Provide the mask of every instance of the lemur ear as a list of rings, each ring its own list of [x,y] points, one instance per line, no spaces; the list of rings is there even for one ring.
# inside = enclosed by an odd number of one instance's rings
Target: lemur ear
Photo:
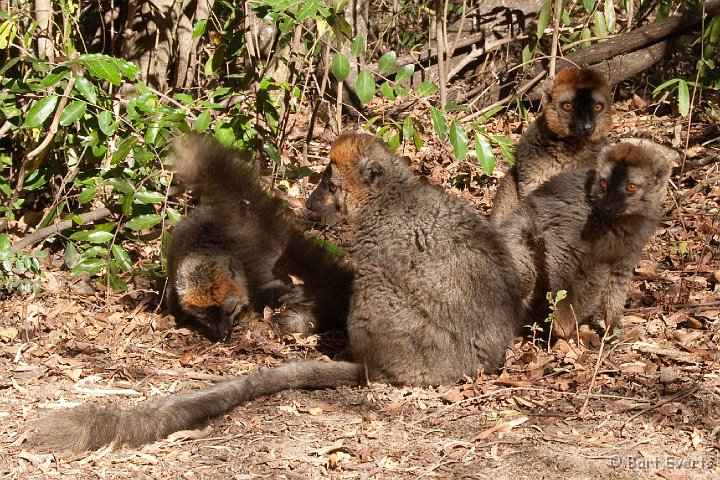
[[[383,173],[383,168],[376,159],[368,158],[364,158],[359,162],[358,169],[358,175],[361,182],[364,187],[374,186],[378,179]]]

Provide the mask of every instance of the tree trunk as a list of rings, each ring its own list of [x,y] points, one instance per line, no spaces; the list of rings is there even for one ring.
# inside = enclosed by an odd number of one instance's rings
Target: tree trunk
[[[174,59],[175,41],[175,29],[181,14],[192,0],[184,0],[177,2],[173,0],[154,0],[150,1],[134,0],[128,0],[128,15],[125,28],[122,49],[122,58],[132,62],[139,66],[141,70],[141,79],[151,87],[162,92],[168,91],[171,63]]]
[[[174,86],[177,89],[190,89],[195,83],[195,76],[197,65],[198,48],[201,37],[192,38],[192,31],[195,24],[201,20],[208,20],[215,2],[214,0],[197,0],[189,3],[187,7],[182,10],[178,21],[176,33],[177,39],[177,59],[175,63]]]
[[[36,19],[40,33],[37,42],[37,53],[39,58],[45,59],[50,63],[54,63],[55,59],[55,55],[53,42],[52,15],[53,17],[52,0],[35,0],[35,11]]]

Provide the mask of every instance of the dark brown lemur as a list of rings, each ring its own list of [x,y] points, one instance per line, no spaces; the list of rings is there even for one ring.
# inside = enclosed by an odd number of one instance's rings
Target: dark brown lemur
[[[501,180],[494,198],[491,219],[497,224],[514,209],[519,199],[524,197],[556,174],[569,169],[593,167],[599,153],[606,143],[606,137],[612,127],[612,93],[607,80],[598,72],[589,68],[570,67],[559,72],[545,98],[543,110],[522,136],[515,153],[516,163]]]
[[[409,168],[381,141],[369,135],[345,134],[333,143],[326,175],[308,203],[322,212],[337,211],[347,215],[356,230],[352,250],[358,267],[348,320],[349,337],[356,363],[308,361],[298,362],[237,377],[202,390],[163,397],[123,410],[113,407],[86,406],[56,414],[36,422],[31,442],[41,450],[88,450],[109,444],[137,446],[166,436],[174,431],[192,428],[253,398],[292,388],[313,389],[364,383],[367,379],[398,384],[424,385],[452,383],[467,375],[474,376],[480,366],[491,372],[503,366],[505,351],[522,321],[519,281],[510,256],[489,221],[461,201],[414,177]]]
[[[671,149],[646,141],[629,141],[606,147],[600,155],[595,168],[568,171],[555,176],[522,200],[519,207],[502,222],[500,230],[510,246],[523,282],[522,286],[535,321],[543,320],[547,312],[546,292],[568,291],[567,299],[558,304],[557,318],[553,324],[553,336],[566,339],[573,337],[577,325],[600,319],[611,334],[614,326],[621,326],[624,305],[633,269],[639,260],[644,246],[652,235],[663,212],[663,203],[671,170],[670,163],[678,155]]]
[[[235,320],[247,305],[260,312],[266,306],[277,308],[285,305],[273,320],[281,332],[321,332],[331,330],[344,331],[352,279],[352,271],[313,242],[307,239],[283,217],[281,202],[266,193],[260,184],[256,168],[243,158],[237,149],[225,147],[210,138],[193,135],[176,144],[173,168],[186,183],[202,192],[202,203],[182,219],[173,231],[168,253],[168,268],[167,304],[171,313],[181,322],[195,322],[213,340],[229,340]],[[302,284],[294,285],[291,276],[302,279]]]

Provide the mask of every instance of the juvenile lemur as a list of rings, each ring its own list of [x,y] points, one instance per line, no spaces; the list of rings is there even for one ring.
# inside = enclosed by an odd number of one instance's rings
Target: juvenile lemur
[[[517,205],[518,201],[556,174],[571,168],[591,168],[601,150],[606,145],[606,137],[612,125],[612,93],[607,81],[598,71],[588,68],[569,67],[559,72],[550,90],[545,95],[543,110],[522,136],[516,150],[516,162],[499,184],[494,198],[491,218],[497,225]]]
[[[248,304],[259,312],[266,306],[277,307],[284,303],[288,307],[274,317],[274,322],[280,330],[295,332],[344,330],[352,280],[352,271],[305,237],[283,218],[280,201],[266,193],[260,185],[256,166],[242,158],[238,150],[223,146],[211,138],[193,135],[176,144],[173,166],[179,176],[188,184],[202,192],[201,204],[180,221],[173,231],[168,252],[168,269],[167,304],[170,311],[181,323],[185,321],[197,322],[212,340],[229,340],[235,320]],[[301,278],[302,285],[293,285],[290,275]]]
[[[500,227],[501,232],[509,243],[523,282],[523,288],[536,320],[544,319],[547,308],[546,291],[567,290],[569,296],[558,304],[557,318],[553,324],[553,335],[562,338],[571,338],[578,324],[586,323],[597,316],[611,333],[614,326],[620,326],[626,297],[633,269],[638,262],[644,246],[652,235],[663,212],[663,203],[671,170],[669,160],[677,155],[672,149],[645,141],[630,141],[606,147],[601,153],[595,168],[568,171],[555,176],[523,199],[517,209],[504,220]]]
[[[166,396],[123,410],[112,407],[84,406],[40,420],[36,440],[44,449],[87,450],[110,443],[135,446],[164,437],[177,430],[188,429],[251,399],[290,388],[315,388],[361,384],[368,380],[395,384],[430,385],[456,382],[465,375],[474,376],[480,366],[491,372],[503,366],[505,352],[523,319],[519,281],[511,256],[489,221],[463,202],[414,177],[409,167],[382,142],[372,135],[342,134],[331,146],[329,164],[321,182],[308,201],[309,207],[322,213],[339,212],[346,215],[355,230],[352,249],[356,270],[347,328],[355,362],[299,362],[238,377],[195,392]]]

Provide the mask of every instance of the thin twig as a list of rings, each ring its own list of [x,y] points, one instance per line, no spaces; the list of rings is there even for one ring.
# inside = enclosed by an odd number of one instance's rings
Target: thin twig
[[[707,187],[714,184],[718,184],[720,181],[720,174],[717,174],[700,182],[692,188],[685,191],[679,196],[683,199],[687,200],[695,194]]]
[[[553,36],[552,40],[550,57],[549,70],[549,74],[551,78],[555,77],[556,66],[556,62],[558,47],[559,28],[559,24],[562,7],[562,0],[555,0],[554,8],[553,25]]]
[[[581,408],[578,414],[579,417],[584,417],[585,411],[589,402],[589,400],[592,395],[592,393],[603,357],[603,353],[605,345],[610,329],[606,328],[603,336],[601,342],[596,363],[594,367],[593,374],[585,399]]]
[[[620,431],[624,430],[625,426],[637,418],[649,412],[662,406],[680,399],[684,397],[692,394],[698,391],[699,387],[697,385],[685,391],[682,391],[665,399],[663,399],[650,406],[645,408],[625,421],[620,429]]]
[[[25,165],[30,161],[42,154],[49,146],[57,132],[61,115],[68,101],[71,92],[75,83],[75,76],[71,74],[59,102],[47,134],[41,143],[34,149],[26,155],[26,160],[22,163]],[[22,187],[23,175],[18,180],[21,189]]]
[[[537,84],[547,73],[546,71],[542,71],[515,92],[480,110],[466,116],[461,119],[463,122],[467,122],[479,116],[481,116],[491,110],[499,106],[505,106],[510,101],[523,95]]]

